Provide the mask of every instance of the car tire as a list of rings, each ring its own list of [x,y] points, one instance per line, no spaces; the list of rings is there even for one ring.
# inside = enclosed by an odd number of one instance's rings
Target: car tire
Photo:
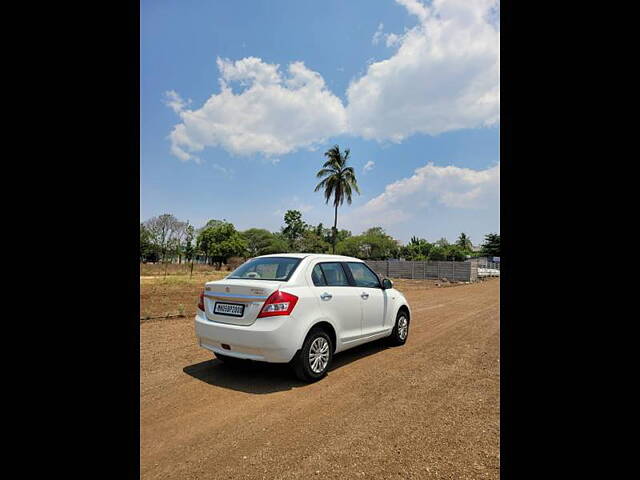
[[[240,365],[241,365],[247,362],[246,361],[242,359],[221,354],[214,352],[215,357],[223,363],[223,364],[231,366]]]
[[[389,343],[393,346],[397,346],[404,345],[408,337],[410,321],[408,313],[403,309],[398,312],[396,317],[396,321],[391,335],[389,338]]]
[[[333,345],[330,337],[323,329],[313,329],[307,336],[302,347],[297,353],[292,362],[293,369],[297,377],[304,382],[311,383],[319,380],[325,376],[330,368],[333,356]]]

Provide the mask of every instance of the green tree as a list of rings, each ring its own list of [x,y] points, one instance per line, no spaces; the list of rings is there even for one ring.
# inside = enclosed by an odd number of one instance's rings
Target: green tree
[[[255,228],[251,228],[241,233],[247,243],[247,256],[252,257],[263,255],[272,244],[274,239],[272,233],[265,229]]]
[[[448,240],[444,237],[441,238],[435,242],[435,245],[442,247],[448,247],[450,244]]]
[[[340,146],[336,145],[324,153],[328,160],[323,164],[323,168],[317,172],[316,177],[323,180],[314,188],[316,192],[322,189],[324,193],[326,204],[333,196],[333,203],[335,212],[334,216],[333,235],[333,254],[336,250],[337,236],[337,220],[338,206],[342,205],[346,198],[348,204],[352,204],[352,191],[355,190],[359,195],[360,193],[353,167],[345,166],[348,162],[350,153],[350,149],[345,149],[344,154],[340,151]]]
[[[341,229],[336,232],[336,243],[339,243],[347,238],[352,237],[352,232],[345,229]],[[325,242],[332,246],[333,242],[333,229],[323,228],[322,232],[322,236]]]
[[[486,256],[500,256],[500,235],[495,233],[491,233],[486,235],[485,236],[485,240],[482,246],[482,254]]]
[[[142,222],[140,225],[140,262],[154,262],[158,261],[158,255],[155,247],[153,243],[151,234]]]
[[[428,259],[430,251],[434,246],[425,239],[420,238],[413,236],[410,241],[407,245],[401,248],[401,256],[406,259],[409,260],[423,261]]]
[[[180,221],[174,216],[170,214],[163,214],[152,218],[144,222],[144,226],[149,234],[149,238],[155,250],[159,255],[163,263],[167,261],[167,257],[171,256],[174,252],[176,240],[184,229],[185,223]]]
[[[445,247],[445,252],[446,260],[458,261],[462,261],[466,260],[467,255],[468,251],[456,244]]]
[[[270,254],[285,253],[289,251],[289,246],[288,241],[281,232],[277,232],[272,234],[272,236],[269,245],[263,249],[262,248],[261,254],[263,255]]]
[[[361,236],[351,236],[337,243],[336,247],[336,251],[339,255],[343,255],[350,256],[358,258],[363,258],[363,255],[366,253],[363,247],[363,240]]]
[[[432,261],[443,261],[447,259],[447,248],[440,245],[434,244],[429,253],[428,259]]]
[[[316,229],[306,229],[296,243],[296,251],[307,253],[327,253],[330,248],[330,244],[326,242],[324,238],[316,233]]]
[[[210,220],[200,231],[197,237],[197,243],[198,247],[207,258],[210,264],[217,263],[219,270],[229,257],[242,255],[247,247],[246,241],[230,222],[215,220]]]
[[[181,249],[181,241],[183,237],[187,223],[179,220],[174,216],[170,214],[164,214],[151,218],[144,222],[144,226],[150,234],[150,238],[155,250],[159,255],[161,260],[165,265],[164,273],[167,274],[168,261],[173,260],[177,255],[180,259]]]
[[[368,258],[375,260],[383,260],[397,257],[399,250],[399,243],[385,232],[381,227],[372,227],[363,233],[364,241],[364,245],[369,251]]]
[[[343,240],[352,236],[352,235],[351,231],[344,229],[336,231],[336,239],[338,242]],[[331,242],[326,242],[329,243]]]
[[[185,260],[190,263],[190,278],[193,273],[193,269],[195,253],[195,249],[193,243],[195,236],[195,228],[191,225],[187,225],[185,232],[185,251],[184,249],[185,256]]]
[[[195,228],[191,225],[187,225],[185,232],[185,244],[184,253],[186,261],[192,261],[195,255],[195,249],[193,243],[195,236]]]
[[[300,211],[296,210],[288,210],[284,216],[284,221],[286,226],[282,228],[282,233],[289,243],[289,247],[295,251],[296,243],[303,234],[307,227],[307,225],[302,220],[302,215]]]
[[[177,227],[173,241],[173,252],[178,258],[179,263],[182,263],[182,259],[185,254],[186,244],[186,240],[187,230],[189,226],[189,221],[185,222],[178,222]]]
[[[473,250],[472,249],[472,243],[469,237],[463,232],[462,232],[458,238],[456,242],[456,246],[457,245],[464,250],[469,251]]]
[[[362,235],[348,237],[343,240],[337,245],[336,250],[338,254],[353,256],[361,259],[370,260],[382,260],[396,257],[400,251],[398,242],[390,236],[380,227],[373,227],[364,232]]]

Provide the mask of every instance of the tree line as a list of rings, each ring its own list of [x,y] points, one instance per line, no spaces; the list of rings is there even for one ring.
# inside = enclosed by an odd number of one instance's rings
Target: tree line
[[[493,233],[486,235],[480,252],[473,252],[471,239],[463,232],[453,244],[442,238],[432,243],[423,238],[414,237],[405,245],[387,234],[382,227],[373,227],[356,236],[346,229],[325,228],[323,224],[313,225],[305,223],[299,210],[288,210],[284,216],[284,224],[278,232],[272,232],[266,229],[254,228],[238,231],[232,223],[225,220],[209,220],[202,228],[196,229],[187,221],[182,221],[170,214],[163,214],[140,223],[140,262],[192,262],[197,259],[219,268],[232,257],[248,258],[268,254],[297,252],[310,253],[334,253],[369,260],[403,259],[408,260],[451,260],[462,261],[475,256],[500,256],[500,235]]]
[[[338,208],[346,201],[351,205],[353,192],[360,194],[354,168],[347,165],[350,159],[350,149],[341,150],[337,144],[324,153],[326,159],[315,177],[320,180],[315,188],[315,192],[322,191],[326,203],[333,202],[334,220],[332,228],[325,228],[322,223],[315,226],[304,223],[300,210],[288,210],[284,216],[284,226],[277,232],[271,232],[265,229],[253,228],[243,231],[237,231],[233,224],[224,220],[209,220],[204,227],[197,230],[188,222],[181,221],[171,214],[164,214],[150,219],[140,224],[140,260],[144,262],[192,262],[196,258],[202,258],[209,264],[217,264],[218,268],[230,258],[235,256],[247,258],[266,254],[292,252],[319,253],[333,253],[355,257],[365,260],[384,260],[394,258],[402,258],[406,260],[454,260],[461,261],[478,254],[473,252],[470,238],[463,232],[452,245],[444,237],[432,243],[423,238],[413,237],[407,245],[402,245],[379,227],[373,227],[358,235],[354,235],[348,230],[337,230]],[[500,256],[500,235],[492,233],[485,236],[480,255],[491,256]]]

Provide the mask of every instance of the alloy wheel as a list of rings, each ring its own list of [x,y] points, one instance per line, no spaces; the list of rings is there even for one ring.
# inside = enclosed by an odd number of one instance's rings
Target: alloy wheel
[[[309,365],[312,371],[317,374],[322,373],[327,366],[329,359],[329,344],[324,337],[318,337],[313,341],[309,350]]]

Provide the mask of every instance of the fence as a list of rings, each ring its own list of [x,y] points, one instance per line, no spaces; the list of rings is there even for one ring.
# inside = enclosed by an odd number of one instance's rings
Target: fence
[[[384,277],[415,279],[441,279],[445,278],[451,281],[462,281],[473,282],[478,280],[478,264],[476,260],[471,260],[462,262],[450,261],[400,261],[396,260],[380,261],[368,261],[366,262],[375,272]]]

